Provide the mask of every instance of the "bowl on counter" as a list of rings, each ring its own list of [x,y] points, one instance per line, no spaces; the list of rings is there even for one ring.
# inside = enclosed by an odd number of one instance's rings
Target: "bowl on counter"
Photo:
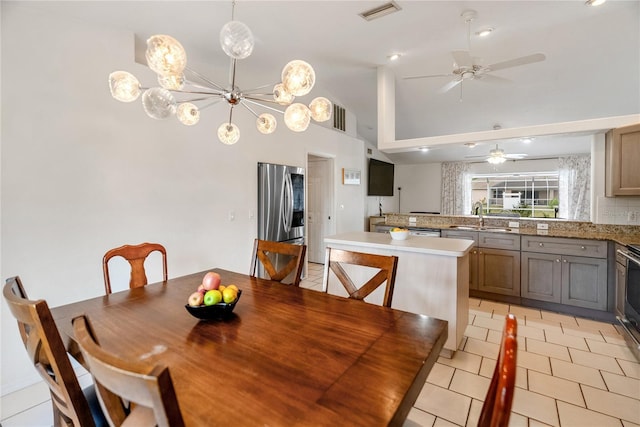
[[[396,231],[390,230],[389,233],[390,233],[393,240],[404,240],[408,237],[409,233],[410,232],[406,229],[401,229],[403,230]]]
[[[231,315],[242,294],[242,290],[238,290],[237,297],[232,303],[227,303],[221,302],[217,304],[206,306],[208,305],[192,306],[188,304],[185,306],[186,310],[193,316],[202,320],[223,319]]]

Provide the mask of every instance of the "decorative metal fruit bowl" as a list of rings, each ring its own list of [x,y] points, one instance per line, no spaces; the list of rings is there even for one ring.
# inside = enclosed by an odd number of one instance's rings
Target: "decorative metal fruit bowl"
[[[222,302],[211,305],[192,306],[188,304],[185,305],[186,310],[193,316],[199,319],[203,320],[222,319],[229,316],[233,311],[241,296],[242,291],[238,290],[236,299],[231,303],[226,303]]]

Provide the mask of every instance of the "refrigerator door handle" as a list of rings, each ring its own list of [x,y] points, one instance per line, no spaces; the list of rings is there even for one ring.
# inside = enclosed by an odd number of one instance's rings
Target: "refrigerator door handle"
[[[291,230],[292,219],[293,213],[293,188],[290,174],[286,173],[284,183],[283,190],[284,196],[283,194],[284,208],[282,211],[284,227],[286,232],[289,233]]]

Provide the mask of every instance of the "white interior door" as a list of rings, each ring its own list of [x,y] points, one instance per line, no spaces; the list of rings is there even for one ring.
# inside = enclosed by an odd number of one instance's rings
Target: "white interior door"
[[[308,232],[307,245],[307,258],[309,262],[320,263],[324,263],[325,250],[324,237],[330,233],[332,229],[331,224],[332,223],[331,212],[333,193],[333,185],[331,177],[331,172],[333,169],[333,159],[309,155],[308,159],[307,178],[307,186],[308,190],[307,203],[307,228]]]

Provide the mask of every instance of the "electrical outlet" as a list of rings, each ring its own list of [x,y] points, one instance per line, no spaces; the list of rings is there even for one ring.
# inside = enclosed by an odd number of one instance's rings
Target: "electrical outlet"
[[[417,220],[417,218],[415,217],[409,217],[409,222],[411,222],[415,223]]]
[[[539,235],[548,235],[548,230],[544,230],[538,229],[536,234]]]
[[[541,223],[537,224],[537,230],[548,230],[548,224],[544,223]]]
[[[235,211],[231,210],[228,213],[229,222],[230,221],[234,221],[235,219]]]
[[[629,211],[627,217],[628,215],[627,221],[630,222],[635,222],[637,221],[638,213],[639,212]]]
[[[509,221],[508,226],[510,228],[519,228],[519,222],[513,221]]]

